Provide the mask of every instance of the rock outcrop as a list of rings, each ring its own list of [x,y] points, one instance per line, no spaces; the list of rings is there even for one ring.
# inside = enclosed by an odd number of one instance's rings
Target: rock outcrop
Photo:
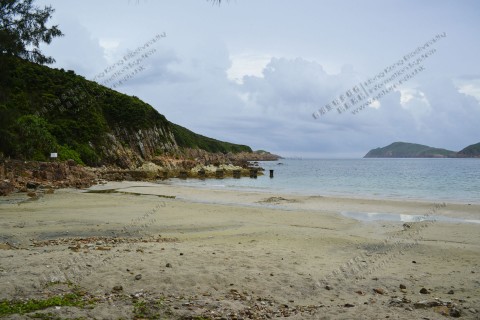
[[[0,195],[6,195],[12,192],[17,191],[25,192],[34,189],[70,188],[83,188],[88,187],[96,183],[96,175],[87,168],[76,165],[74,161],[58,162],[45,162],[10,160],[5,160],[0,166],[0,171],[2,171],[2,179],[0,185]]]
[[[132,145],[128,148],[124,148],[113,135],[112,142],[109,152],[115,153],[116,159],[124,159],[124,162],[114,165],[104,166],[92,168],[78,165],[72,160],[61,162],[46,162],[11,160],[0,160],[0,197],[16,191],[27,192],[38,189],[43,190],[58,188],[86,188],[96,184],[101,180],[114,181],[152,181],[174,177],[207,178],[221,177],[246,176],[251,175],[251,170],[255,170],[257,174],[261,176],[263,169],[250,161],[276,160],[280,157],[265,152],[257,153],[242,152],[238,153],[210,153],[200,149],[186,149],[158,156],[152,155],[153,146],[156,141],[152,140],[148,143],[142,143],[141,135],[145,133],[139,132],[137,138],[132,138]],[[131,149],[139,145],[143,146],[141,151],[128,154]],[[165,147],[173,147],[174,139],[167,141],[163,141]],[[152,160],[144,162],[144,157]],[[155,135],[151,131],[148,135]],[[158,138],[164,136],[159,134]],[[143,156],[138,156],[139,152]]]

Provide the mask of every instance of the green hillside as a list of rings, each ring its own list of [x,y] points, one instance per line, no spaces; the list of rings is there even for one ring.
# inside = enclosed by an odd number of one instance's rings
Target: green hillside
[[[79,76],[72,71],[54,69],[13,57],[0,57],[2,68],[0,76],[0,154],[20,159],[33,160],[46,160],[51,151],[58,151],[60,159],[72,159],[89,165],[116,164],[124,163],[124,157],[130,157],[136,161],[148,159],[154,155],[175,151],[182,148],[198,148],[211,152],[252,152],[248,146],[229,143],[205,137],[170,122],[151,106],[137,98],[122,94]]]
[[[433,148],[425,145],[410,143],[400,142],[396,142],[382,148],[378,148],[370,150],[363,158],[436,158],[455,157],[457,156],[456,152],[444,149],[437,148]]]
[[[459,155],[469,157],[480,157],[480,143],[478,143],[470,145],[458,152]]]

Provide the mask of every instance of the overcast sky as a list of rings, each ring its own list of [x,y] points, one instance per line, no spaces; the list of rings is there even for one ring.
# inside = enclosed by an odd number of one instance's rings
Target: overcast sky
[[[54,40],[44,51],[58,60],[53,67],[75,70],[79,74],[91,79],[159,34],[165,34],[148,49],[156,52],[139,62],[144,69],[115,90],[137,96],[151,105],[171,121],[204,135],[227,141],[249,145],[254,149],[263,149],[285,156],[312,157],[361,157],[372,148],[384,146],[396,141],[414,142],[458,151],[466,146],[480,141],[480,1],[406,0],[225,0],[220,6],[204,0],[67,0],[38,0],[37,5],[52,5],[56,10],[51,22],[59,25],[65,36]],[[427,49],[436,51],[421,62],[424,69],[358,113],[331,111],[314,119],[312,114],[359,83],[371,78],[440,34],[445,35]]]

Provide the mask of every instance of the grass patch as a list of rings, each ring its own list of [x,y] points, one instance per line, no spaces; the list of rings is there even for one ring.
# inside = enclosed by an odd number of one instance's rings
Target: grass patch
[[[32,312],[39,310],[43,310],[51,307],[58,306],[64,306],[83,307],[85,303],[82,295],[75,293],[69,293],[69,294],[54,296],[44,300],[38,300],[34,299],[25,301],[5,300],[0,301],[0,317],[1,317],[13,314],[24,314]]]
[[[162,306],[160,301],[154,302],[156,301],[138,301],[133,304],[134,308],[133,313],[134,319],[162,319],[160,318],[160,314],[161,308]]]

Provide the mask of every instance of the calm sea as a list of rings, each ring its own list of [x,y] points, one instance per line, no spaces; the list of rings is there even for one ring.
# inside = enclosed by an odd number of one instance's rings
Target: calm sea
[[[236,179],[219,179],[175,181],[176,184],[190,185],[200,187],[229,189],[301,194],[366,198],[395,199],[410,199],[434,201],[441,202],[480,203],[480,159],[283,159],[273,162],[260,162],[260,166],[266,169],[266,174],[255,179],[246,178]],[[268,170],[274,169],[274,179],[269,178]]]

